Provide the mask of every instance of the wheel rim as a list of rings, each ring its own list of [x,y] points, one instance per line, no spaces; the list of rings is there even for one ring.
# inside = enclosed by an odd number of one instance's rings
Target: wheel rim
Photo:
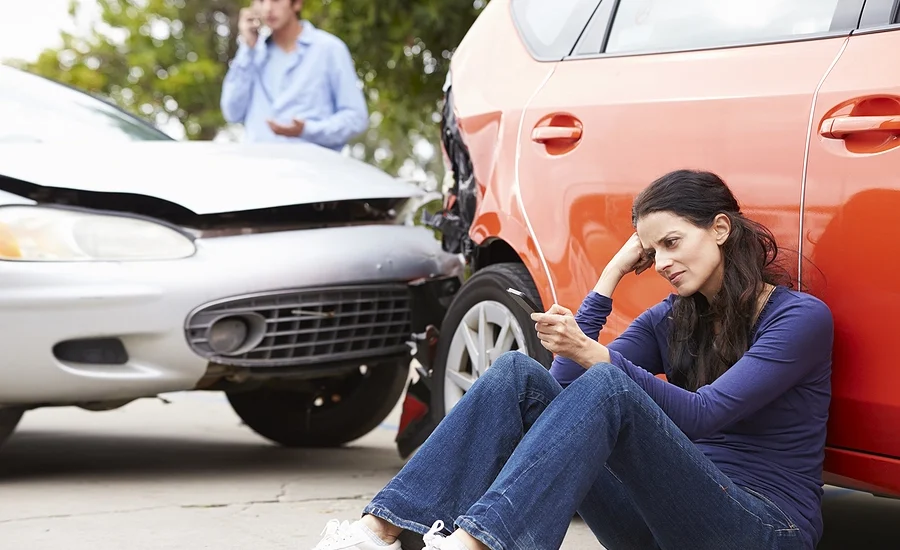
[[[508,351],[518,350],[529,354],[523,329],[513,313],[504,304],[494,301],[484,301],[478,303],[468,310],[455,330],[448,352],[444,380],[444,391],[445,413],[450,411],[472,385],[500,355]]]

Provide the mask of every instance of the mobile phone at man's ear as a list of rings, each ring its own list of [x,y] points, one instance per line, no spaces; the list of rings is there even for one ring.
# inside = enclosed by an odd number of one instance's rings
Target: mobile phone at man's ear
[[[518,290],[512,288],[508,288],[507,291],[511,298],[530,315],[532,313],[539,313],[543,310],[531,299],[524,293]]]

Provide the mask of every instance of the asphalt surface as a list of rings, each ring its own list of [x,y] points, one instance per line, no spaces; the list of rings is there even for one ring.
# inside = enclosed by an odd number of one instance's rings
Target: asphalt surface
[[[380,428],[346,448],[334,450],[288,450],[269,444],[242,426],[220,393],[168,394],[169,404],[157,399],[136,401],[116,411],[94,413],[72,408],[46,409],[30,412],[0,454],[0,550],[122,550],[210,549],[225,550],[309,549],[313,547],[325,522],[332,517],[355,518],[368,500],[403,464],[393,446],[398,410]],[[826,536],[819,549],[900,549],[900,502],[828,487],[825,500]],[[601,548],[583,523],[574,520],[562,548],[566,550]]]

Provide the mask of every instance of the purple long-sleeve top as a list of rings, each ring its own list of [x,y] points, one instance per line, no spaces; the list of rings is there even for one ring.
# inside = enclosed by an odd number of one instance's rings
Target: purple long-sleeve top
[[[672,375],[668,354],[670,314],[675,298],[674,294],[644,312],[617,338],[608,345],[611,363],[622,370],[642,388],[713,463],[734,482],[766,496],[791,518],[814,548],[822,534],[821,501],[823,492],[822,473],[827,420],[831,393],[830,375],[833,338],[833,320],[829,309],[823,302],[811,295],[780,286],[771,295],[752,330],[750,348],[737,362],[715,381],[692,392],[658,378],[657,374]],[[612,299],[591,291],[578,310],[575,320],[587,336],[596,340],[612,309]],[[586,370],[570,359],[556,356],[550,372],[565,387]]]

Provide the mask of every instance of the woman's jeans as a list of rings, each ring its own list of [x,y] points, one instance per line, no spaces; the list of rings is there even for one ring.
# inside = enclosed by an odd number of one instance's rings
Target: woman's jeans
[[[784,549],[805,548],[804,538],[796,526],[776,506],[739,488],[704,456],[638,385],[618,368],[608,364],[595,365],[564,390],[542,365],[522,353],[510,352],[500,357],[475,383],[412,458],[364,510],[408,530],[424,534],[436,520],[461,528],[494,550],[543,550],[559,548],[576,510],[607,549],[725,550]]]

